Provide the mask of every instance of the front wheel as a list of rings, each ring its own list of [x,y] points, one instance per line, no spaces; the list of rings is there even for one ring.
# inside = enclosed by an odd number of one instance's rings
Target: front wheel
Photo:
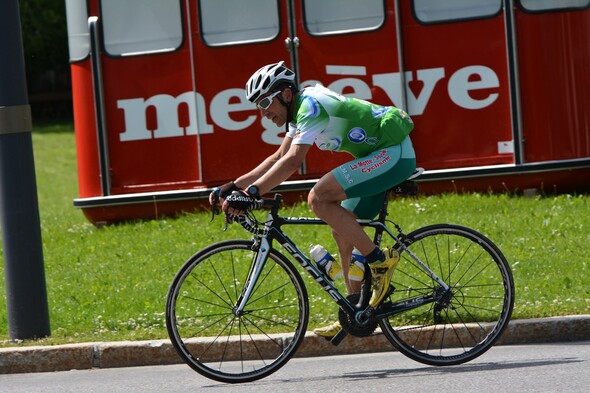
[[[411,301],[421,296],[432,295],[438,300],[381,321],[382,330],[391,343],[401,352],[412,359],[426,364],[438,366],[459,364],[472,360],[487,351],[501,335],[510,320],[514,302],[514,284],[509,264],[499,249],[486,237],[474,230],[456,225],[440,224],[421,228],[407,235],[404,242],[408,252],[399,246],[401,259],[392,277],[392,284],[395,289],[388,301],[394,302]],[[419,265],[410,253],[414,255],[450,287],[450,291],[441,296],[444,291]]]
[[[235,307],[249,278],[258,250],[257,244],[253,241],[231,240],[211,245],[191,257],[177,273],[169,290],[166,307],[166,323],[171,342],[183,360],[196,371],[208,378],[227,383],[249,382],[265,377],[276,371],[290,359],[303,339],[307,326],[309,312],[307,294],[303,281],[295,268],[284,256],[272,249],[250,295],[243,312],[237,312]]]

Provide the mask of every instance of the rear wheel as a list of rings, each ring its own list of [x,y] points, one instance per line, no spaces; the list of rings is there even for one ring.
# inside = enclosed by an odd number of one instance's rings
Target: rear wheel
[[[421,228],[409,234],[405,242],[407,249],[416,256],[452,289],[437,301],[381,321],[382,330],[391,343],[406,356],[423,363],[436,366],[459,364],[472,360],[487,351],[501,335],[510,320],[514,302],[514,284],[509,264],[499,249],[486,237],[474,230],[460,226],[441,224]],[[395,289],[388,301],[394,302],[405,301],[419,296],[441,294],[443,288],[430,277],[409,254],[400,248],[401,259],[392,277],[392,284]]]
[[[196,371],[207,377],[221,382],[236,383],[253,381],[267,376],[278,370],[291,358],[303,339],[307,327],[309,310],[306,289],[298,272],[284,256],[272,249],[242,314],[235,311],[235,307],[250,274],[257,252],[257,247],[253,241],[232,240],[214,244],[191,257],[178,272],[169,290],[166,308],[166,320],[168,332],[173,345],[183,360]]]

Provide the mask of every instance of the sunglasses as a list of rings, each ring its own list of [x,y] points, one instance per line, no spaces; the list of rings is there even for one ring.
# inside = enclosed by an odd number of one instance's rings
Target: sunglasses
[[[256,104],[258,108],[265,110],[269,108],[272,103],[274,97],[281,93],[281,91],[277,91],[267,96],[262,99]]]

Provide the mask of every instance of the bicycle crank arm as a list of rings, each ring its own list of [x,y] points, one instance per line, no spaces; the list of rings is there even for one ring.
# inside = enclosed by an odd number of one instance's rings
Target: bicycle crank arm
[[[341,329],[340,330],[330,341],[331,344],[335,346],[337,346],[345,339],[348,334],[347,330]]]

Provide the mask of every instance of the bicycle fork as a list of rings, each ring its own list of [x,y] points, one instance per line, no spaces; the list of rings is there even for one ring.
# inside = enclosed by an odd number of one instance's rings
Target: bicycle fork
[[[266,264],[266,262],[272,249],[271,239],[277,240],[290,254],[300,265],[324,290],[338,305],[349,313],[354,313],[356,307],[348,301],[328,280],[320,271],[294,244],[287,236],[280,232],[274,231],[274,235],[267,234],[257,239],[258,248],[255,259],[248,274],[245,284],[233,310],[235,315],[243,315],[247,303]]]
[[[244,310],[265,265],[271,249],[270,243],[266,236],[259,238],[259,248],[254,261],[247,276],[246,282],[238,299],[237,300],[233,310],[234,315],[239,316],[244,315]]]

